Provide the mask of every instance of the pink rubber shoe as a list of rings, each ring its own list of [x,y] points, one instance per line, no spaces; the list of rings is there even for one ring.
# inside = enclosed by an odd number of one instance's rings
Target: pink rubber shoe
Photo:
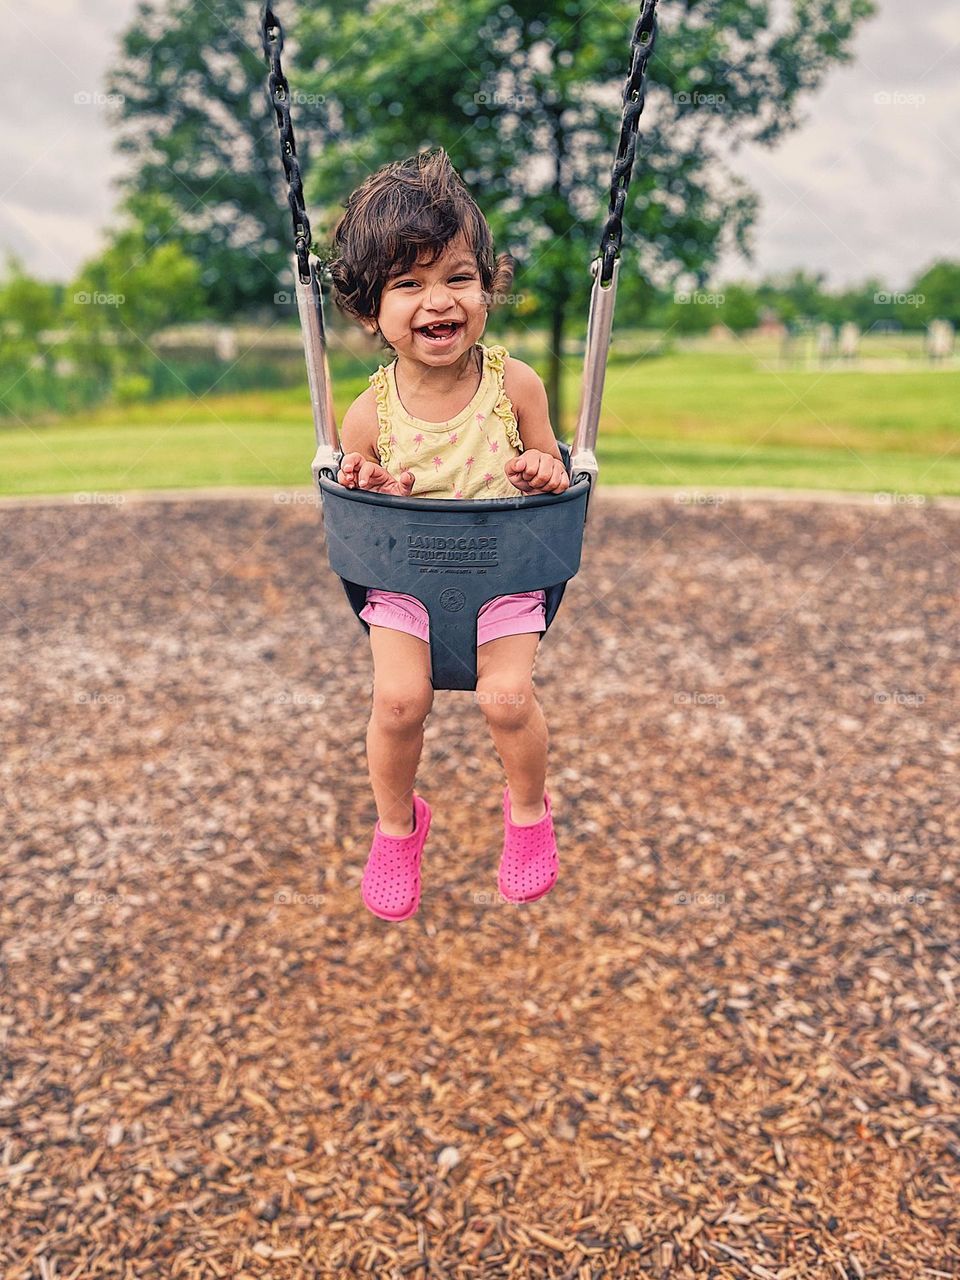
[[[503,850],[498,873],[498,884],[501,895],[512,903],[531,902],[545,895],[557,881],[559,869],[558,852],[553,828],[551,801],[548,792],[544,792],[546,813],[538,823],[525,826],[512,823],[508,786],[504,789],[503,808],[505,833]]]
[[[413,792],[414,828],[409,836],[399,837],[383,834],[378,820],[371,849],[362,879],[361,894],[363,902],[372,913],[382,919],[395,922],[404,920],[415,914],[420,904],[420,865],[422,852],[429,830],[432,814],[430,807],[422,797]]]

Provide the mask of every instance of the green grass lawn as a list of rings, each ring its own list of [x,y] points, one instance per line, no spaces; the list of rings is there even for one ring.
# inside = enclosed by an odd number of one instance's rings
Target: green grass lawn
[[[608,369],[598,449],[602,483],[725,486],[745,485],[960,494],[960,372],[780,371],[774,360],[742,346],[700,350],[638,361],[614,356]],[[288,486],[309,484],[313,437],[306,384],[302,389],[164,401],[122,409],[113,408],[47,425],[0,427],[0,492],[10,495],[235,485]],[[566,385],[565,438],[569,440],[579,396],[579,361],[574,358]],[[338,421],[367,378],[355,375],[335,380]]]

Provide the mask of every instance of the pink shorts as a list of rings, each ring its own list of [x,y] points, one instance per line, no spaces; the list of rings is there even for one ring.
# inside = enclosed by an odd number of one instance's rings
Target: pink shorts
[[[477,646],[506,635],[545,631],[545,591],[541,589],[496,597],[486,602],[478,611]],[[365,605],[358,616],[368,623],[405,632],[429,642],[429,615],[420,601],[410,595],[368,587]]]

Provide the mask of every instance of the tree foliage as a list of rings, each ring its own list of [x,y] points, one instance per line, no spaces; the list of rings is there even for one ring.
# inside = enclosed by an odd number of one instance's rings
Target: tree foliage
[[[120,181],[128,195],[163,195],[176,212],[175,236],[186,254],[203,264],[201,282],[211,307],[223,318],[268,305],[289,274],[289,216],[283,201],[277,134],[266,90],[266,69],[259,39],[259,4],[253,0],[214,0],[198,5],[189,0],[140,0],[135,16],[122,38],[120,56],[110,77],[109,90],[122,99],[114,111],[119,150],[132,161],[129,175]],[[310,130],[306,121],[298,120],[298,152],[309,163]]]
[[[78,359],[94,363],[106,371],[139,369],[151,362],[150,335],[175,322],[200,318],[207,310],[203,295],[201,265],[187,254],[174,234],[177,213],[163,197],[132,195],[125,203],[126,222],[110,234],[108,247],[82,265],[67,290],[63,315],[71,329],[71,348]]]
[[[550,327],[557,350],[549,381],[556,416],[562,338],[573,314],[582,325],[608,193],[637,0],[566,0],[547,6],[532,0],[369,0],[349,6],[322,0],[297,10],[280,4],[287,31],[286,65],[316,242],[322,252],[347,193],[379,165],[441,144],[485,209],[499,247],[515,254],[524,323]],[[651,62],[648,102],[627,211],[621,279],[628,294],[640,278],[658,286],[682,278],[701,286],[727,240],[747,250],[757,199],[724,159],[730,142],[772,145],[796,124],[801,95],[817,87],[832,64],[848,60],[854,31],[874,10],[871,0],[661,0],[659,45]],[[289,264],[289,218],[282,200],[274,113],[267,107],[258,29],[259,6],[250,0],[141,0],[110,88],[122,95],[123,148],[135,162],[130,184],[140,192],[162,192],[180,209],[178,233],[188,254],[205,264],[202,283],[219,314],[270,301]]]
[[[572,309],[583,315],[591,281],[586,268],[598,247],[619,129],[620,94],[628,63],[628,38],[638,11],[635,3],[570,0],[550,7],[528,0],[376,0],[343,13],[342,6],[319,2],[303,12],[296,31],[313,71],[307,85],[322,102],[329,137],[310,171],[309,194],[322,211],[321,225],[331,227],[340,201],[368,172],[390,159],[443,144],[485,210],[498,244],[519,259],[518,288],[536,297],[530,323],[549,322],[557,347]],[[851,39],[859,23],[874,10],[870,0],[794,0],[786,6],[767,0],[707,0],[697,3],[664,1],[660,10],[660,37],[650,66],[648,100],[625,222],[624,273],[662,282],[684,276],[703,283],[727,236],[746,250],[757,201],[721,156],[724,145],[749,139],[771,145],[795,124],[799,96],[817,85],[831,64],[848,59]],[[548,380],[556,411],[560,350]]]

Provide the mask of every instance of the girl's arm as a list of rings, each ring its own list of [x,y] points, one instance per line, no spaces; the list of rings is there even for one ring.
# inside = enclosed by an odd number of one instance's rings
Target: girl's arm
[[[412,472],[404,470],[398,481],[380,464],[376,446],[379,429],[375,391],[372,387],[365,390],[348,408],[340,428],[341,445],[343,453],[337,479],[343,486],[399,496],[410,496],[415,478]]]
[[[569,486],[569,480],[550,421],[547,393],[543,383],[536,371],[522,361],[510,357],[504,365],[504,388],[513,405],[524,452],[506,463],[505,472],[509,480],[524,493],[561,492]]]

